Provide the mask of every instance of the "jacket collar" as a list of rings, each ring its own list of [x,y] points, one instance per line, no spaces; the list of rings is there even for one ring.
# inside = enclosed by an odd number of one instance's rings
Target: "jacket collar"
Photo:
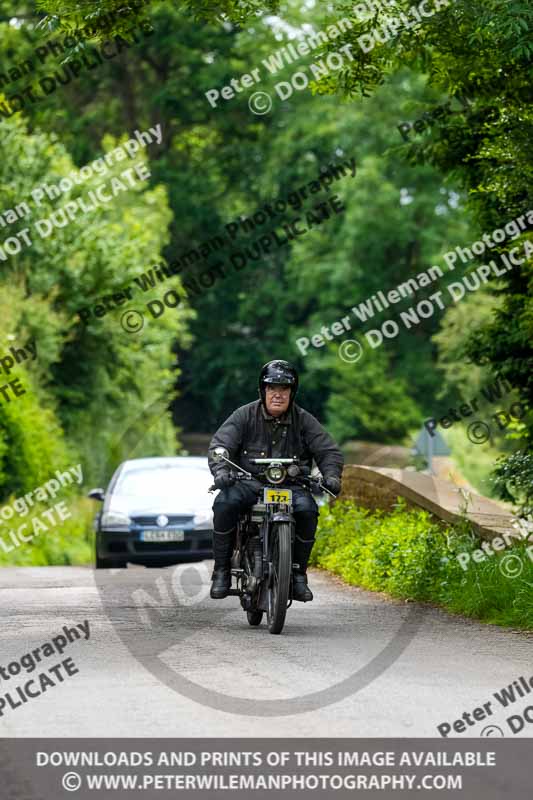
[[[278,422],[278,424],[286,425],[290,425],[291,408],[280,417],[275,417],[267,413],[267,412],[262,402],[261,403],[261,412],[264,419],[268,422]]]

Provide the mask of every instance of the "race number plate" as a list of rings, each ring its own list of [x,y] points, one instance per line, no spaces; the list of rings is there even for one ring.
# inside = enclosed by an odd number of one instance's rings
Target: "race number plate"
[[[161,531],[142,531],[140,534],[140,540],[146,542],[180,542],[184,541],[184,530],[163,530]]]
[[[292,501],[292,491],[284,489],[264,488],[264,504],[270,504],[277,503],[290,504]]]

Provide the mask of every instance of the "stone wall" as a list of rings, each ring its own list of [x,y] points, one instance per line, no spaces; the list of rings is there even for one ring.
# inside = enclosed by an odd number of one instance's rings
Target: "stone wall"
[[[512,515],[501,506],[493,501],[434,476],[410,470],[379,468],[357,465],[347,465],[344,470],[342,492],[338,499],[349,499],[366,508],[373,510],[380,509],[390,512],[396,503],[398,496],[402,497],[408,507],[425,509],[438,519],[450,524],[456,524],[466,517],[481,537],[489,540],[507,531],[512,531]]]

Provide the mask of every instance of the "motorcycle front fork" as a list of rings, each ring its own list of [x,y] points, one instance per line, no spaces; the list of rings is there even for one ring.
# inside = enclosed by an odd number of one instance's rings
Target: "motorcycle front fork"
[[[250,611],[263,606],[265,598],[263,596],[271,586],[271,572],[269,558],[269,537],[270,529],[269,525],[265,525],[262,538],[260,534],[252,536],[245,545],[239,535],[237,545],[240,563],[231,571],[236,576],[241,595],[241,605],[245,611]],[[292,575],[291,578],[291,587],[288,608],[292,603]],[[292,568],[298,568],[299,564],[293,563]],[[259,597],[255,597],[259,588]],[[250,561],[250,555],[254,561]],[[252,543],[252,548],[248,547]]]

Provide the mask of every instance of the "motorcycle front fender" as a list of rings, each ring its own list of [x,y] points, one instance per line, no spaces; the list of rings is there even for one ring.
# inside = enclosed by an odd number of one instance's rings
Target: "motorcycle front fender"
[[[284,512],[275,512],[271,518],[271,522],[285,522],[290,524],[294,524],[294,519],[292,515],[288,513]]]

